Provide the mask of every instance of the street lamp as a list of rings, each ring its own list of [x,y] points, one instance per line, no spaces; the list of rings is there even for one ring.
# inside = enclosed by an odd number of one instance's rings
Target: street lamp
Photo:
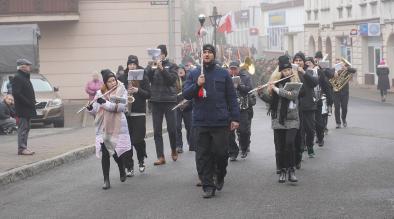
[[[216,49],[216,35],[217,29],[219,25],[220,20],[222,16],[223,15],[219,15],[217,9],[215,5],[213,8],[213,10],[212,14],[213,15],[209,16],[212,27],[213,25],[214,30],[213,34],[214,34],[214,46]]]

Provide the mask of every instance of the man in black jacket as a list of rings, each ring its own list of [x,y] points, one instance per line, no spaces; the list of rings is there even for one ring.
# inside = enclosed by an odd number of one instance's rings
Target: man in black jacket
[[[347,128],[347,122],[346,118],[347,114],[347,109],[349,98],[349,83],[347,82],[342,89],[338,91],[334,91],[333,97],[334,101],[335,115],[336,125],[336,129],[341,128],[341,120],[342,118],[343,127]],[[345,62],[341,62],[341,64],[342,68],[334,73],[334,78],[338,77],[346,72],[352,74],[356,73],[356,69],[352,68],[351,68],[350,64]]]
[[[150,101],[152,105],[152,115],[154,134],[154,138],[156,147],[156,151],[158,160],[153,165],[161,165],[165,164],[162,130],[163,116],[166,116],[167,129],[169,137],[171,149],[171,156],[174,162],[177,160],[178,156],[176,149],[176,113],[172,109],[176,104],[177,100],[176,83],[178,77],[177,72],[177,65],[170,62],[167,58],[167,50],[165,45],[159,45],[158,47],[161,51],[160,60],[156,62],[156,67],[149,65],[146,69],[151,85],[151,97]]]
[[[36,115],[35,103],[36,104],[35,94],[30,78],[31,67],[32,63],[25,59],[17,59],[17,67],[18,71],[14,78],[12,82],[12,93],[14,97],[15,103],[16,116],[19,117],[18,130],[18,155],[32,155],[35,153],[27,148],[27,142],[30,126],[31,118]]]
[[[144,173],[145,167],[144,160],[147,156],[146,151],[146,144],[145,140],[146,130],[146,100],[150,98],[151,94],[151,90],[149,81],[148,77],[146,73],[144,73],[142,80],[134,80],[128,81],[128,74],[129,70],[135,70],[139,69],[144,70],[139,64],[138,56],[130,55],[127,61],[127,66],[122,75],[120,76],[119,80],[124,83],[125,86],[128,91],[128,95],[134,97],[134,101],[131,105],[131,107],[126,114],[130,138],[133,145],[136,151],[139,164],[139,171]],[[131,154],[129,160],[130,162],[126,163],[126,175],[130,177],[134,175],[134,171],[133,150],[130,150]]]
[[[293,63],[298,65],[298,73],[301,81],[303,85],[300,92],[299,98],[300,124],[300,146],[302,147],[306,146],[307,148],[309,157],[314,157],[314,150],[313,150],[315,130],[315,112],[317,108],[314,98],[314,89],[318,84],[318,78],[313,76],[313,71],[306,68],[305,63],[305,55],[300,52],[294,55]],[[296,167],[299,168],[300,161],[299,154],[295,155],[299,157],[296,159]]]
[[[234,86],[236,90],[237,97],[240,110],[240,126],[238,130],[239,132],[239,144],[241,151],[241,158],[247,158],[247,150],[250,144],[251,128],[251,120],[253,116],[253,109],[249,102],[248,93],[252,88],[251,79],[249,75],[245,69],[240,70],[240,64],[236,61],[231,62],[229,67],[231,76],[235,77],[238,76],[240,77],[240,84],[235,83]],[[235,130],[230,133],[230,142],[229,149],[230,161],[235,161],[239,153],[239,149],[236,143],[235,138]]]

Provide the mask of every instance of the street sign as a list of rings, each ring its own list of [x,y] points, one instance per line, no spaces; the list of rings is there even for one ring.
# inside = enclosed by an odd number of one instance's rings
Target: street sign
[[[163,0],[165,1],[161,0],[163,1],[152,1],[150,2],[152,6],[153,5],[168,5],[168,0]]]

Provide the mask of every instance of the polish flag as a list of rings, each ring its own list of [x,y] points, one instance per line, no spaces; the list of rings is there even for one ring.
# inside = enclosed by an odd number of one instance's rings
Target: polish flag
[[[228,12],[227,14],[222,17],[219,23],[217,31],[220,32],[225,33],[229,33],[233,32],[235,28],[233,18],[232,20],[231,12]]]

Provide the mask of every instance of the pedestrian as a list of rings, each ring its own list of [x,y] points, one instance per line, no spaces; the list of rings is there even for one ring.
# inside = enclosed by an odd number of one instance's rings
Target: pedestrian
[[[151,85],[151,97],[150,101],[152,106],[152,117],[154,133],[154,139],[156,147],[157,161],[154,162],[154,165],[162,165],[166,163],[164,155],[164,148],[162,132],[163,115],[166,119],[167,129],[170,143],[172,160],[175,161],[179,158],[176,149],[176,114],[172,109],[177,103],[176,82],[178,77],[176,64],[170,62],[167,58],[167,49],[165,45],[159,45],[157,48],[161,50],[160,60],[156,61],[152,65],[148,65],[146,69]]]
[[[177,132],[177,140],[176,138],[177,152],[179,153],[183,153],[184,143],[183,144],[182,127],[182,120],[183,122],[185,127],[186,133],[186,138],[189,151],[195,151],[194,146],[192,143],[192,132],[191,128],[192,116],[192,109],[191,102],[184,99],[182,93],[186,79],[187,73],[184,65],[179,65],[178,72],[177,90],[178,96],[178,103],[183,103],[176,110],[177,118],[176,116],[177,126],[176,124]]]
[[[191,71],[186,81],[183,92],[184,98],[193,101],[192,124],[195,129],[196,145],[196,162],[198,175],[201,180],[204,194],[203,198],[210,198],[214,196],[216,190],[220,191],[224,184],[224,178],[227,172],[228,158],[229,130],[236,130],[239,126],[239,107],[236,98],[234,86],[231,78],[226,70],[217,65],[215,61],[216,51],[212,45],[207,44],[203,46],[203,65]],[[201,74],[201,68],[203,68],[203,74]],[[213,181],[215,176],[216,182]]]
[[[9,79],[7,85],[6,86],[7,90],[7,94],[12,94],[12,81],[14,77],[14,75],[13,77],[12,75],[7,78]]]
[[[386,101],[387,94],[387,90],[390,89],[390,84],[388,74],[389,76],[389,68],[386,64],[383,58],[380,62],[380,63],[377,68],[378,83],[377,88],[379,90],[380,90],[381,97],[381,101],[384,102]]]
[[[116,73],[116,76],[118,79],[123,75],[126,73],[127,73],[122,65],[120,65],[119,64],[118,69]]]
[[[272,75],[269,81],[268,93],[268,97],[262,99],[268,100],[269,106],[268,114],[271,115],[271,126],[274,131],[274,141],[276,153],[276,161],[277,167],[280,171],[278,183],[284,183],[286,180],[286,176],[289,182],[297,182],[298,180],[295,175],[295,143],[297,132],[300,126],[299,109],[298,107],[299,101],[298,97],[299,93],[299,88],[295,87],[285,90],[286,83],[291,82],[300,82],[300,80],[296,70],[292,71],[292,66],[288,56],[284,55],[278,58],[279,62],[279,67]],[[289,76],[293,74],[293,77],[286,79],[275,84],[272,82]]]
[[[128,159],[125,155],[131,150],[131,143],[126,118],[124,112],[126,111],[127,91],[122,83],[118,82],[114,73],[107,69],[101,71],[104,84],[101,89],[97,91],[95,98],[97,100],[87,107],[87,108],[90,113],[95,116],[96,138],[95,148],[96,150],[96,157],[101,158],[104,180],[104,184],[102,188],[105,190],[110,188],[109,172],[110,168],[110,155],[112,155],[118,166],[120,175],[120,181],[123,182],[126,180],[126,176],[124,163]]]
[[[28,145],[27,144],[29,132],[30,131],[31,119],[32,117],[36,116],[36,111],[35,104],[36,106],[35,92],[32,84],[30,80],[31,67],[32,63],[26,59],[17,59],[17,72],[12,82],[12,93],[14,98],[16,115],[18,118],[18,155],[33,155],[35,152],[28,149]]]
[[[130,55],[127,60],[127,66],[125,70],[126,73],[120,76],[119,80],[121,81],[128,90],[128,95],[134,97],[134,102],[131,103],[131,108],[126,112],[126,116],[129,132],[131,142],[135,150],[136,150],[139,167],[139,170],[141,173],[145,171],[145,166],[144,159],[147,158],[145,137],[146,135],[146,100],[151,97],[151,89],[149,81],[147,74],[144,73],[142,78],[139,80],[128,80],[128,75],[130,70],[144,70],[144,68],[139,65],[138,57],[134,55]],[[129,178],[134,175],[134,171],[133,150],[130,150],[131,153],[130,158],[131,158],[126,164],[126,174]],[[130,72],[131,75],[136,73]]]
[[[0,132],[6,134],[10,134],[17,130],[16,121],[14,117],[14,100],[12,96],[13,95],[7,94],[4,98],[0,103]]]
[[[315,125],[315,112],[317,108],[314,95],[314,89],[318,84],[318,78],[313,75],[314,69],[305,65],[305,55],[301,52],[295,54],[293,59],[293,63],[297,65],[297,69],[300,80],[303,84],[300,93],[299,107],[300,113],[300,119],[301,123],[299,131],[300,137],[298,140],[300,140],[300,145],[295,147],[297,152],[298,152],[296,161],[299,167],[301,161],[303,148],[307,147],[308,155],[312,159],[315,155],[314,149]]]
[[[89,101],[93,100],[93,99],[95,96],[97,91],[100,90],[103,85],[103,83],[99,78],[99,76],[97,72],[93,72],[92,76],[92,80],[87,83],[85,87],[85,89],[86,93],[89,95]]]
[[[339,90],[335,91],[335,89],[333,95],[335,114],[336,127],[337,129],[341,128],[341,120],[342,118],[342,123],[344,128],[346,128],[348,124],[346,119],[348,111],[349,91],[349,84],[348,80],[344,86]],[[347,60],[343,59],[337,64],[341,68],[337,70],[334,75],[334,79],[341,77],[343,77],[342,74],[352,74],[356,73],[356,69],[351,67],[351,65]]]
[[[247,151],[250,145],[251,129],[251,122],[253,115],[253,110],[248,91],[249,92],[252,89],[251,78],[249,74],[245,69],[241,69],[239,61],[234,61],[229,64],[230,75],[234,78],[239,76],[239,83],[234,83],[235,88],[238,102],[238,106],[240,110],[240,114],[239,129],[236,131],[239,132],[239,148],[235,141],[235,131],[230,132],[230,147],[229,149],[230,161],[236,161],[237,157],[241,148],[241,158],[247,158]]]

